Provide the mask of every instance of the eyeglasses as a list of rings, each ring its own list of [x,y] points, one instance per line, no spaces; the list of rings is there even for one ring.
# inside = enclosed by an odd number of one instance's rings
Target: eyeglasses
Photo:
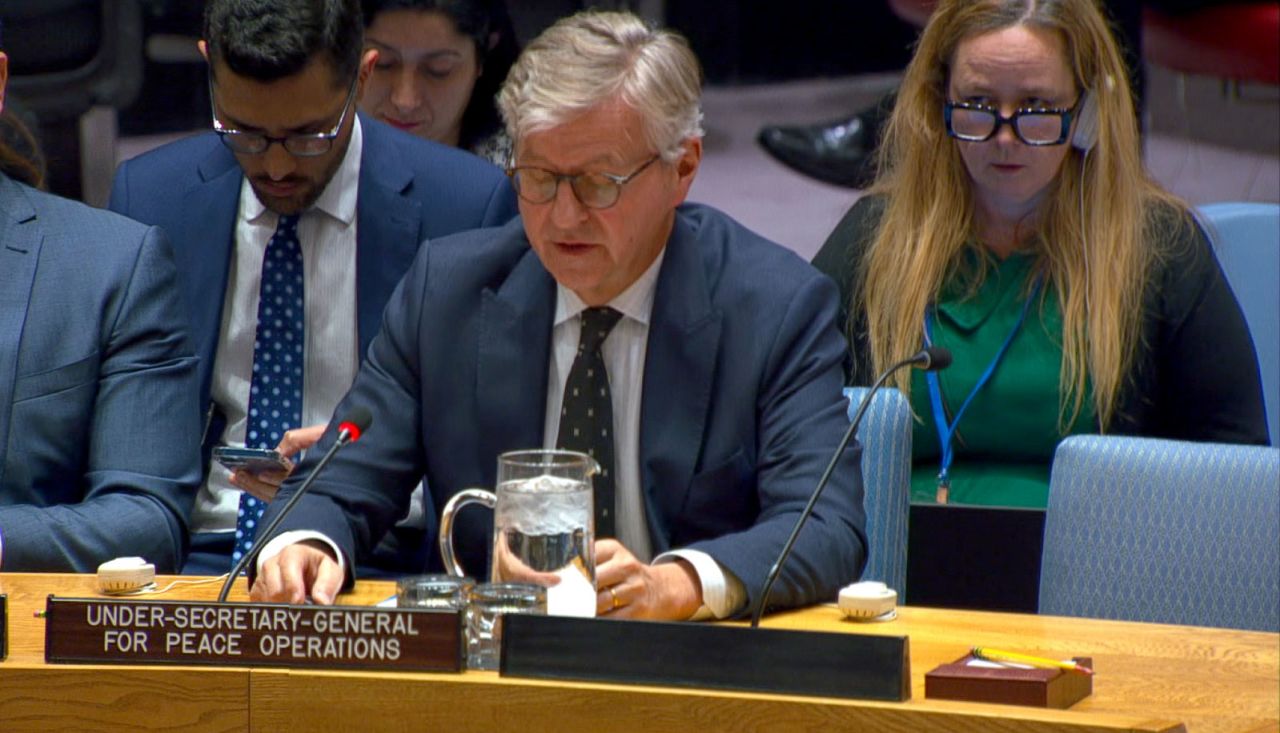
[[[660,155],[654,155],[628,175],[622,176],[598,172],[575,174],[562,174],[536,167],[509,167],[506,172],[511,179],[517,195],[530,203],[537,204],[547,203],[555,198],[561,181],[568,181],[575,196],[582,205],[594,209],[605,209],[614,205],[621,195],[622,187],[659,159]]]
[[[297,134],[280,137],[275,137],[255,132],[248,132],[224,127],[217,118],[216,113],[212,114],[212,127],[224,145],[236,153],[254,155],[263,153],[274,143],[280,143],[287,152],[298,157],[313,157],[323,155],[331,150],[334,141],[345,122],[353,101],[358,79],[353,81],[337,124],[329,132]],[[212,81],[209,80],[209,89],[211,108],[213,107],[213,96]]]
[[[1017,138],[1025,144],[1032,146],[1050,146],[1064,144],[1069,136],[1072,118],[1077,105],[1070,108],[1058,108],[1042,109],[1030,108],[1018,109],[1009,117],[1002,116],[996,108],[984,104],[961,102],[947,102],[943,108],[948,136],[970,142],[982,142],[993,138],[1005,123],[1011,126]]]

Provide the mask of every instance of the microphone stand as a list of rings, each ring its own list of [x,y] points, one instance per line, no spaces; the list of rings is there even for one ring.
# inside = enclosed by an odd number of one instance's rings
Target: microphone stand
[[[769,571],[752,614],[751,627],[757,628],[766,606],[769,595],[785,561],[789,556],[801,530],[811,514],[846,448],[856,431],[875,394],[890,376],[905,366],[917,365],[927,370],[945,368],[950,362],[950,354],[939,347],[930,347],[919,352],[909,358],[896,363],[884,371],[871,386],[850,423],[831,459],[796,523],[777,560]]]
[[[268,525],[259,531],[253,548],[237,562],[221,589],[217,602],[225,602],[232,586],[237,578],[251,562],[255,561],[277,527],[310,488],[316,478],[339,450],[349,443],[357,440],[370,421],[367,411],[359,416],[343,422],[336,441],[328,450],[297,491],[293,493]]]

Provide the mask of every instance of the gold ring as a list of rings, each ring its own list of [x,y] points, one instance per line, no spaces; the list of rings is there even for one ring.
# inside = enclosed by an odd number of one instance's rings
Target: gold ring
[[[611,599],[611,610],[619,608],[621,604],[617,595],[613,587],[611,585],[605,589],[610,593]]]

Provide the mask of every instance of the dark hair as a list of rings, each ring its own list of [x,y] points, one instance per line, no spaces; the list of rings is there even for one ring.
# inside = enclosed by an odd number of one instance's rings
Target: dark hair
[[[495,105],[496,96],[520,50],[503,0],[362,0],[363,18],[366,28],[382,12],[397,10],[409,10],[440,13],[451,21],[459,33],[470,38],[475,46],[477,63],[483,65],[483,73],[477,81],[462,118],[459,147],[468,148],[499,130],[502,124]],[[497,43],[490,49],[490,37],[497,33]]]
[[[271,82],[298,73],[318,54],[324,54],[330,63],[338,86],[350,83],[356,76],[363,47],[363,29],[358,0],[208,0],[204,11],[203,32],[211,62],[222,60],[233,73],[264,82]]]
[[[7,108],[0,115],[0,172],[13,179],[37,188],[43,188],[46,169],[46,164],[41,147],[30,129],[24,122],[18,110]]]

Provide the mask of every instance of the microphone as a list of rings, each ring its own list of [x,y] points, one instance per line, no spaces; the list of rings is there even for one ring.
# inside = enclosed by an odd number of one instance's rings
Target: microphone
[[[339,423],[337,439],[325,454],[300,487],[286,502],[270,523],[259,531],[253,547],[234,567],[224,584],[218,597],[218,602],[225,602],[231,588],[237,578],[250,563],[255,561],[277,527],[310,488],[316,478],[341,447],[359,440],[374,419],[368,409],[362,406],[356,406],[350,410],[346,420]]]
[[[795,525],[777,560],[770,570],[762,587],[759,599],[752,614],[751,627],[756,629],[767,605],[768,597],[784,563],[789,556],[803,526],[810,516],[818,499],[825,488],[838,462],[849,442],[856,433],[865,413],[875,394],[888,378],[903,367],[911,366],[927,371],[937,371],[948,367],[952,360],[951,352],[943,346],[928,346],[908,358],[894,364],[887,369],[873,382],[832,457]]]

